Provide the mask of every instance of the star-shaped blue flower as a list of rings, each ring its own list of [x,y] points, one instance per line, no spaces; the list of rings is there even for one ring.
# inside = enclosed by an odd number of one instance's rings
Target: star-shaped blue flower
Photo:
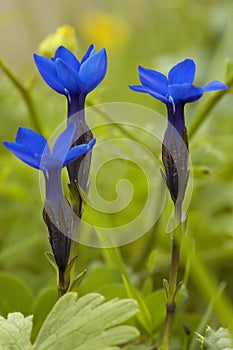
[[[190,59],[186,59],[173,67],[168,74],[168,78],[163,74],[157,71],[141,67],[138,68],[141,85],[133,85],[129,88],[137,92],[147,93],[166,104],[168,117],[168,123],[162,147],[162,158],[166,174],[164,176],[173,201],[180,209],[182,204],[184,197],[188,179],[188,141],[184,115],[184,107],[186,103],[193,102],[199,99],[205,91],[228,89],[226,85],[218,81],[213,81],[202,87],[197,87],[193,85],[196,67],[194,61]]]
[[[140,92],[147,93],[159,100],[163,102],[167,105],[172,104],[174,109],[180,104],[184,105],[184,104],[189,102],[193,102],[197,100],[202,96],[205,91],[209,91],[227,89],[229,88],[221,82],[217,81],[213,81],[206,85],[202,87],[197,87],[193,85],[195,74],[196,67],[194,61],[190,59],[186,59],[176,65],[169,71],[168,78],[163,74],[157,71],[139,66],[139,77],[142,85],[131,85],[130,88],[135,91]]]
[[[7,148],[22,161],[34,168],[42,170],[45,177],[46,197],[43,214],[44,219],[48,228],[50,239],[50,243],[58,266],[60,271],[64,272],[68,262],[70,251],[70,246],[72,234],[72,221],[70,218],[69,205],[63,194],[61,179],[61,171],[63,167],[73,162],[91,150],[95,143],[95,139],[93,139],[87,144],[82,144],[70,148],[72,143],[76,127],[75,123],[71,122],[67,128],[59,135],[51,151],[46,140],[42,135],[30,129],[19,127],[15,142],[3,142],[6,148]]]
[[[63,205],[64,199],[61,182],[61,171],[63,167],[75,161],[92,149],[95,143],[95,139],[93,139],[87,144],[81,144],[70,148],[71,146],[76,127],[75,123],[73,121],[59,136],[56,141],[52,150],[51,151],[45,138],[40,134],[30,129],[19,127],[16,138],[16,142],[2,142],[14,155],[27,164],[35,168],[43,171],[45,179],[46,189],[46,199],[54,212],[54,216],[58,215],[58,202]]]
[[[93,139],[87,144],[81,144],[70,149],[76,127],[73,121],[59,136],[56,141],[52,150],[51,151],[44,136],[30,129],[19,127],[15,142],[10,142],[4,141],[3,144],[22,161],[31,166],[44,172],[48,172],[53,169],[60,169],[79,158],[90,150],[91,150],[95,143],[95,139]]]
[[[99,85],[105,76],[107,68],[107,58],[106,51],[103,47],[99,52],[95,53],[95,48],[92,43],[80,62],[73,53],[62,45],[56,51],[54,57],[50,59],[34,53],[34,59],[37,67],[44,81],[54,90],[61,94],[64,94],[70,102],[72,98],[79,96],[85,96]]]
[[[99,52],[95,53],[95,48],[93,44],[91,44],[86,53],[80,61],[76,58],[74,54],[66,48],[61,46],[57,49],[53,58],[49,59],[34,53],[34,59],[37,67],[43,79],[51,88],[67,97],[68,107],[68,124],[74,121],[76,125],[75,133],[73,137],[73,144],[80,141],[87,144],[92,137],[93,137],[85,120],[85,113],[84,108],[86,95],[98,86],[105,76],[107,68],[107,58],[106,51],[103,47]],[[78,180],[78,172],[82,178],[79,162],[75,162],[69,165],[69,175],[71,183]],[[85,189],[88,176],[88,170],[90,166],[91,154],[89,154],[88,159],[85,163],[85,172],[84,177],[87,178],[83,180],[81,186],[82,184]]]
[[[54,212],[55,217],[57,215],[58,207],[58,202],[64,203],[64,197],[61,182],[61,171],[63,167],[73,162],[91,150],[95,143],[95,139],[93,139],[87,144],[83,144],[70,148],[71,146],[76,126],[73,121],[59,136],[56,141],[52,150],[51,151],[45,138],[40,134],[30,129],[20,127],[18,130],[15,142],[2,142],[14,155],[27,164],[37,169],[42,170],[45,178],[46,192],[46,199]]]

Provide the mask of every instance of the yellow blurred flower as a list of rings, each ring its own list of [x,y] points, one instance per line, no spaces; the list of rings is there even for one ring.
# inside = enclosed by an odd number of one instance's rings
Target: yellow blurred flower
[[[129,28],[127,23],[124,19],[112,14],[100,12],[96,10],[89,10],[88,12],[83,14],[80,24],[80,30],[84,39],[89,43],[92,42],[98,47],[104,47],[112,49],[121,47],[125,45],[129,38]]]
[[[64,25],[62,26],[57,28],[55,32],[47,36],[40,44],[38,48],[38,53],[49,58],[53,57],[55,52],[58,47],[62,45],[69,49],[69,50],[74,52],[77,48],[77,40],[74,28],[68,25]]]

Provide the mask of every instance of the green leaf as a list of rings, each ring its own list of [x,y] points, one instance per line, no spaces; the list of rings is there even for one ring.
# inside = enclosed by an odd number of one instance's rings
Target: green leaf
[[[51,252],[47,252],[46,250],[45,255],[45,256],[47,260],[51,266],[54,270],[56,274],[58,273],[58,269],[54,256]]]
[[[88,294],[77,300],[77,293],[68,293],[57,302],[45,321],[39,333],[34,346],[36,350],[50,350],[54,349],[65,350],[94,350],[119,350],[118,346],[136,338],[139,334],[135,328],[130,326],[118,325],[134,315],[138,312],[137,304],[134,300],[128,299],[120,300],[116,298],[104,303],[104,298],[102,295],[95,293]]]
[[[33,297],[31,292],[25,284],[20,280],[12,276],[5,274],[1,272],[0,275],[0,312],[4,317],[10,312],[19,311],[25,314],[29,314],[32,303]]]
[[[233,74],[233,61],[232,59],[228,59],[226,63],[226,80],[232,79],[231,78]]]
[[[133,287],[126,278],[125,276],[122,276],[123,280],[127,293],[129,297],[134,299],[138,302],[139,308],[139,312],[137,316],[138,319],[141,324],[147,332],[151,336],[153,331],[152,328],[152,320],[150,312],[143,298],[143,297],[138,290]]]
[[[82,201],[89,206],[91,206],[90,200],[89,199],[86,193],[78,183],[77,181],[75,182],[77,190],[80,196]]]
[[[130,345],[123,348],[123,350],[154,350],[155,348],[154,346],[147,344],[142,344],[144,345],[138,344],[140,345]]]
[[[70,275],[71,271],[74,266],[74,265],[76,262],[78,258],[78,256],[77,255],[73,257],[69,262],[66,268],[65,273],[65,278],[68,279]]]
[[[202,314],[198,323],[194,329],[193,327],[193,331],[195,329],[196,331],[192,337],[192,339],[189,345],[189,350],[193,350],[196,349],[196,344],[198,341],[196,334],[200,334],[204,332],[208,324],[211,319],[214,307],[215,297],[213,297],[205,311],[204,314]],[[217,296],[221,295],[223,292],[226,286],[226,284],[225,282],[221,282],[219,286],[218,294]],[[180,321],[180,316],[179,319]],[[187,321],[183,322],[184,323]]]
[[[151,312],[153,328],[155,331],[164,320],[166,312],[166,300],[165,291],[162,289],[154,292],[147,296],[145,299],[146,304],[148,308]]]
[[[108,300],[109,300],[117,296],[118,298],[123,299],[128,297],[127,293],[126,292],[125,287],[123,283],[111,283],[113,284],[104,285],[100,288],[97,290]]]
[[[6,319],[0,316],[0,348],[3,350],[29,350],[33,348],[30,342],[30,337],[32,326],[32,320],[33,316],[29,316],[25,318],[20,312],[16,312],[14,313],[10,313]]]
[[[233,339],[228,329],[223,328],[219,328],[216,332],[211,327],[207,327],[206,333],[204,337],[202,337],[199,333],[198,336],[203,350],[232,350],[233,348]]]
[[[34,315],[33,319],[32,342],[36,337],[45,319],[49,313],[56,302],[57,300],[57,288],[54,286],[45,288],[41,290],[33,304],[32,309],[32,314]]]
[[[145,302],[140,292],[134,288],[130,281],[119,250],[116,248],[112,248],[107,250],[107,252],[114,263],[122,275],[122,279],[128,296],[133,299],[135,299],[138,303],[139,308],[139,312],[137,315],[138,320],[146,332],[150,335],[152,334],[152,321],[150,311],[149,311]]]
[[[79,287],[86,275],[87,271],[88,270],[86,270],[82,271],[77,277],[75,277],[71,285],[68,290],[70,292],[77,292],[78,287]]]
[[[153,249],[149,256],[147,263],[147,270],[149,274],[152,274],[156,265],[157,257],[158,250],[157,249]]]
[[[121,280],[121,276],[119,272],[112,268],[107,266],[101,266],[98,265],[94,266],[89,269],[84,282],[79,288],[79,295],[81,296],[85,294],[89,293],[93,291],[100,292],[101,294],[100,290],[103,286],[115,283],[120,281]],[[112,296],[114,297],[119,296],[116,294]]]

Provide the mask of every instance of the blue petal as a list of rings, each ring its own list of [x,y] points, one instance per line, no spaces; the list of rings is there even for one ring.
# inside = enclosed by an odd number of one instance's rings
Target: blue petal
[[[79,158],[83,155],[87,153],[87,152],[91,150],[96,142],[95,138],[94,140],[93,138],[88,144],[82,144],[71,148],[68,153],[65,159],[63,167],[64,166],[65,166],[70,163],[71,163]]]
[[[173,85],[169,85],[169,96],[174,100],[175,104],[176,104],[180,102],[186,103],[187,102],[193,102],[197,100],[203,95],[203,91],[202,88],[196,87],[190,84],[181,84],[183,85],[177,84],[171,84]]]
[[[23,145],[27,148],[33,153],[42,154],[47,144],[46,140],[42,135],[38,133],[33,130],[27,128],[19,127],[18,130],[16,138],[16,143]]]
[[[142,84],[143,85],[150,88],[151,90],[165,96],[167,94],[168,88],[168,81],[166,76],[154,70],[143,68],[145,67],[140,66],[138,67],[140,80]]]
[[[155,91],[147,87],[139,85],[131,85],[128,87],[134,91],[138,92],[147,93],[154,97],[155,98],[165,103],[165,104],[169,103],[169,102],[168,98],[158,93],[154,92]]]
[[[228,90],[228,86],[223,83],[219,81],[213,81],[209,83],[203,87],[202,86],[203,91],[207,91],[220,90]]]
[[[106,51],[105,49],[101,49],[97,54],[93,55],[90,57],[81,65],[79,73],[80,78],[84,83],[85,88],[85,92],[88,93],[98,86],[105,76],[107,68],[107,56]]]
[[[68,91],[69,95],[76,94],[78,94],[82,92],[80,85],[80,81],[79,77],[78,72],[69,65],[64,61],[62,59],[58,58],[56,61],[56,66],[59,79],[66,90]]]
[[[168,78],[169,84],[183,84],[187,83],[188,84],[192,84],[194,80],[195,72],[195,64],[193,60],[189,59],[185,59],[185,60],[179,63],[173,67],[170,71],[168,75]]]
[[[64,94],[64,88],[58,78],[56,66],[54,61],[45,57],[35,54],[34,55],[34,60],[39,72],[44,80],[51,88],[59,93]]]
[[[25,163],[37,169],[40,169],[40,165],[41,157],[38,155],[33,154],[27,147],[21,144],[18,144],[14,142],[8,142],[4,141],[3,143],[5,147],[9,149],[15,156]]]
[[[74,69],[78,72],[80,67],[80,63],[74,54],[69,50],[63,46],[60,46],[56,51],[55,56],[55,60],[56,62],[56,58],[60,58],[64,61]]]
[[[88,49],[86,53],[83,57],[81,61],[81,65],[82,64],[91,56],[94,55],[95,51],[95,46],[92,44],[91,44]]]
[[[69,150],[72,143],[74,134],[75,132],[76,126],[74,122],[73,122],[69,124],[69,125],[59,136],[56,141],[53,148],[52,155],[54,158],[60,161],[61,161],[61,167],[63,163]]]

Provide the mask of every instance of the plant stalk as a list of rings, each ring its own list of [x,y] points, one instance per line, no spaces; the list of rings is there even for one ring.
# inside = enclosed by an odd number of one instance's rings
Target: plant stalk
[[[0,56],[0,67],[6,75],[11,81],[21,94],[24,101],[28,109],[29,115],[29,116],[36,131],[40,133],[42,132],[36,111],[31,97],[29,89],[23,85],[10,68],[4,61]]]
[[[170,341],[172,329],[176,307],[176,297],[181,283],[177,283],[178,279],[179,266],[180,258],[180,250],[181,236],[180,238],[181,230],[181,218],[182,208],[181,204],[177,203],[175,205],[175,218],[178,222],[178,226],[174,230],[171,235],[172,245],[172,249],[170,265],[169,281],[164,281],[164,285],[167,299],[166,304],[166,315],[163,334],[162,343],[159,350],[170,350]]]

